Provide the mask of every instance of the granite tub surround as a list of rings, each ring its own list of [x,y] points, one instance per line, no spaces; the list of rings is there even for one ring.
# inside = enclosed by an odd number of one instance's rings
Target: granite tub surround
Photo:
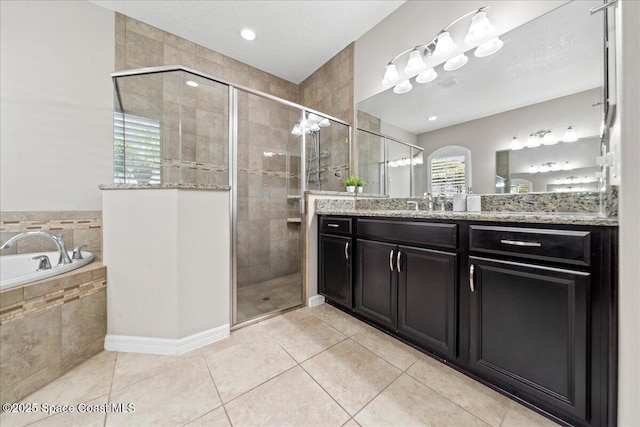
[[[75,246],[86,245],[83,249],[93,253],[102,251],[102,211],[6,211],[0,213],[0,243],[4,242],[15,235],[27,231],[45,231],[63,235],[67,250],[72,250]],[[0,251],[0,255],[9,255],[25,253],[49,251],[56,248],[49,238],[38,236],[18,240],[12,247]]]
[[[379,199],[357,200],[316,200],[315,213],[319,215],[333,215],[375,217],[440,219],[453,220],[486,221],[516,223],[563,224],[617,226],[618,222],[617,217],[607,217],[594,212],[577,213],[565,212],[529,212],[489,211],[477,213],[463,212],[454,212],[450,210],[441,211],[434,207],[434,212],[429,212],[425,200],[412,198],[414,199],[394,199],[383,200]],[[407,210],[408,200],[419,200],[420,211]]]
[[[103,350],[106,331],[106,269],[99,260],[71,272],[0,292],[0,383],[2,403],[16,402],[47,384]]]

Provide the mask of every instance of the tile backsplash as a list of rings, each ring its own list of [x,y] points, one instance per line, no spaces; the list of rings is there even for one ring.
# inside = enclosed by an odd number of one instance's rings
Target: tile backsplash
[[[6,211],[0,213],[0,242],[4,242],[18,233],[29,231],[45,231],[63,235],[67,250],[72,250],[76,246],[85,245],[84,250],[95,252],[102,252],[102,211]],[[55,251],[55,246],[51,240],[40,236],[18,240],[11,248],[0,251],[0,255],[4,255],[48,251]]]

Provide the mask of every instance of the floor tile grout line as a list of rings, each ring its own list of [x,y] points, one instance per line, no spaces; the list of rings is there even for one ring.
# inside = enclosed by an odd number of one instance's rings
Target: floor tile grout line
[[[115,373],[117,365],[118,360],[119,352],[115,352],[115,357],[111,379],[108,396],[107,397],[107,406],[111,401],[111,396],[113,389],[113,382],[115,377]],[[107,423],[108,412],[105,412],[104,416],[103,427],[106,427]]]
[[[370,400],[351,417],[357,422],[358,421],[354,418],[360,413],[370,404],[382,394],[386,390],[393,384],[401,378],[404,373],[405,372],[401,372],[397,377],[386,386]]]
[[[450,398],[444,395],[434,388],[426,384],[419,379],[407,372],[405,374],[422,385],[426,387],[434,392],[443,398],[447,400],[465,412],[477,419],[481,421],[481,422],[490,426],[491,424],[468,410]]]
[[[334,398],[333,395],[326,390],[304,367],[300,365],[300,366],[303,370],[320,388],[348,415],[349,419],[353,417],[352,416],[347,409]],[[345,423],[349,421],[348,419]]]

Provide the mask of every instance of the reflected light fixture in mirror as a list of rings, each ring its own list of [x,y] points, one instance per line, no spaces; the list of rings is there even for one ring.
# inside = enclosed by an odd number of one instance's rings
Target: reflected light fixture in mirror
[[[425,59],[436,58],[448,58],[443,67],[445,71],[454,71],[464,66],[470,60],[463,52],[451,56],[457,50],[458,46],[452,37],[448,29],[468,16],[473,15],[471,24],[464,41],[467,46],[476,47],[474,55],[479,58],[489,56],[502,48],[503,42],[495,35],[496,29],[489,20],[485,11],[486,7],[482,7],[466,14],[451,22],[439,32],[430,42],[407,49],[398,55],[387,64],[381,86],[387,88],[395,85],[394,92],[399,94],[406,93],[413,88],[409,80],[417,75],[415,82],[424,84],[435,80],[438,75],[433,68],[428,68]],[[403,70],[404,76],[399,75],[395,62],[408,53],[409,57]]]
[[[563,142],[574,142],[578,140],[577,136],[574,130],[573,126],[569,126],[565,132],[563,138]]]

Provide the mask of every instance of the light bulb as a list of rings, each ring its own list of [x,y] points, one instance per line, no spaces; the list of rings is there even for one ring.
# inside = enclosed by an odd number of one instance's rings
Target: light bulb
[[[420,52],[416,47],[411,52],[406,66],[404,69],[404,73],[408,76],[412,76],[419,73],[426,71],[427,67]]]
[[[307,118],[307,120],[311,123],[317,123],[320,119],[316,114],[312,113],[310,113]]]
[[[472,23],[464,40],[467,45],[474,45],[483,41],[495,34],[495,26],[492,25],[484,11],[478,11],[472,18]]]
[[[407,79],[396,85],[393,91],[398,94],[401,94],[409,92],[413,87],[408,79]]]
[[[503,47],[504,43],[499,37],[495,37],[479,45],[474,52],[475,56],[480,58],[488,56],[493,54],[500,50]]]
[[[330,125],[330,121],[328,120],[330,119],[324,118],[317,124],[321,127],[329,127]]]
[[[523,148],[522,144],[520,142],[516,136],[514,136],[510,144],[510,149],[513,150],[519,150]]]
[[[427,83],[432,81],[436,79],[438,75],[433,68],[430,68],[420,73],[416,78],[416,82],[419,83]]]
[[[437,57],[444,57],[448,55],[455,50],[457,46],[451,37],[450,33],[445,31],[440,34],[437,38],[435,50],[433,55]]]
[[[543,138],[543,144],[546,145],[553,145],[558,143],[558,141],[554,134],[550,131],[546,132]]]
[[[314,123],[309,127],[310,131],[318,131],[320,130],[320,126],[316,123]]]
[[[574,142],[578,140],[578,139],[574,130],[573,126],[569,126],[565,132],[563,138],[563,142]]]
[[[395,85],[399,82],[400,78],[395,65],[391,63],[386,65],[385,69],[386,68],[383,80],[382,81],[382,86],[387,87],[387,88]]]
[[[468,61],[468,57],[462,53],[458,55],[457,55],[445,62],[444,66],[442,67],[447,71],[453,71],[458,69],[464,66]]]
[[[528,138],[527,139],[527,147],[532,148],[538,147],[540,144],[539,138],[533,134],[530,134]]]
[[[568,171],[572,169],[572,167],[569,161],[566,161],[562,167],[562,170]]]
[[[291,132],[293,135],[298,136],[302,135],[302,130],[299,125],[296,124],[293,128]]]
[[[532,173],[536,173],[538,172],[537,168],[533,165],[531,165],[529,169],[529,173],[534,174]]]

